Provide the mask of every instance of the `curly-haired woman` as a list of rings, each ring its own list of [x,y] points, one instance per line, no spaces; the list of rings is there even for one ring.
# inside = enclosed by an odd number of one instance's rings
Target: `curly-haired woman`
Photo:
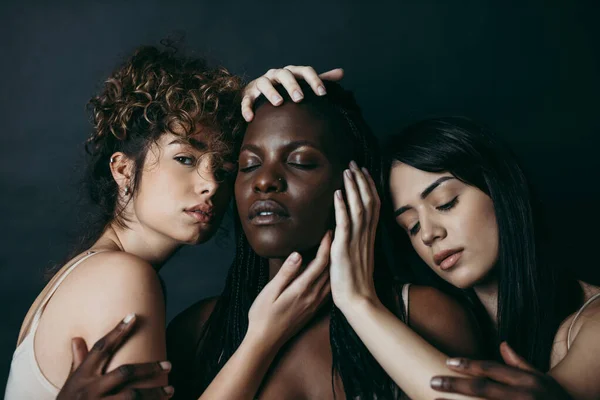
[[[91,199],[99,211],[99,218],[90,225],[86,236],[70,261],[60,268],[34,302],[24,320],[12,362],[6,393],[6,399],[55,399],[75,363],[71,348],[97,342],[91,353],[105,354],[111,341],[98,339],[127,313],[117,334],[125,334],[136,319],[136,334],[127,341],[112,358],[78,373],[93,375],[109,371],[97,384],[71,388],[64,398],[96,398],[137,395],[159,398],[171,397],[173,389],[166,385],[170,364],[165,361],[165,306],[162,286],[157,273],[169,258],[183,245],[203,243],[213,236],[230,201],[235,164],[235,142],[243,122],[239,108],[244,91],[240,80],[222,68],[209,68],[202,59],[191,59],[151,47],[143,47],[110,76],[101,93],[90,101],[93,113],[94,130],[86,145],[89,156],[86,180]],[[242,372],[270,354],[260,353],[259,339],[269,338],[277,345],[298,329],[324,298],[325,294],[313,295],[311,287],[323,279],[326,262],[316,262],[300,274],[293,284],[288,284],[299,272],[299,261],[290,258],[278,278],[254,304],[256,318],[251,318],[247,344],[239,350],[245,356],[234,358],[222,374],[236,378],[239,387],[229,379],[216,379],[214,385],[221,386],[219,393],[235,393],[249,384]],[[324,86],[311,68],[290,67],[282,70],[271,70],[248,87],[243,105],[246,111],[259,93],[271,94],[271,81],[287,83],[292,96],[300,101],[293,75],[310,80],[315,91]],[[114,367],[134,363],[142,363],[136,367]],[[282,329],[273,331],[275,318]],[[135,390],[128,381],[135,377]],[[324,240],[323,249],[329,249],[328,241]],[[270,97],[273,103],[284,101]]]

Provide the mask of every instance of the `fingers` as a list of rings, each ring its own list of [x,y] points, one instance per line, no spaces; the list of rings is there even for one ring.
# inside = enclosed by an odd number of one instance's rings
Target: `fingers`
[[[467,395],[468,396],[480,397],[491,400],[503,400],[515,395],[518,391],[511,387],[500,384],[484,378],[464,378],[445,376],[436,376],[431,379],[430,384],[431,388],[437,391]]]
[[[365,216],[367,223],[371,228],[374,224],[376,228],[379,212],[379,197],[375,188],[374,183],[367,170],[364,168],[359,169],[356,163],[352,160],[350,167],[352,174],[357,186],[361,201],[365,211]]]
[[[363,229],[366,218],[364,205],[363,205],[353,173],[349,168],[344,171],[344,184],[348,208],[351,219],[351,230],[353,234],[357,234]]]
[[[335,230],[335,241],[336,245],[339,243],[344,243],[345,244],[349,242],[351,225],[346,204],[343,198],[342,190],[336,190],[334,197],[334,206],[336,227]]]
[[[295,78],[299,78],[305,80],[311,87],[315,94],[322,96],[326,94],[325,86],[319,76],[313,68],[309,66],[295,66],[289,65],[284,68],[292,73]]]
[[[284,68],[278,69],[271,69],[264,75],[254,80],[246,87],[242,101],[241,111],[244,118],[248,123],[253,119],[254,115],[252,107],[257,98],[262,94],[275,106],[282,104],[283,99],[274,87],[274,84],[280,83],[289,94],[293,101],[298,102],[304,98],[304,94],[301,89],[298,83],[298,79],[303,79],[310,85],[315,94],[322,96],[326,94],[325,86],[322,80],[337,81],[343,78],[344,73],[343,69],[339,68],[333,69],[320,75],[310,66],[295,66],[291,65]]]
[[[174,393],[174,390],[172,386],[167,386],[159,388],[147,388],[143,389],[139,388],[133,388],[122,391],[117,394],[112,396],[106,397],[107,400],[157,400],[168,399],[172,397]]]
[[[106,335],[95,343],[88,355],[82,364],[82,367],[89,371],[94,371],[97,373],[102,373],[108,362],[114,353],[125,340],[129,332],[131,332],[136,320],[135,314],[129,314],[121,321]]]
[[[527,371],[532,372],[538,372],[535,368],[528,363],[525,359],[520,356],[509,346],[507,342],[502,342],[500,345],[500,352],[504,361],[507,365]]]
[[[295,75],[287,68],[282,68],[284,69],[279,69],[274,72],[272,77],[269,77],[272,82],[280,83],[285,89],[291,98],[295,103],[300,101],[305,97],[299,85]],[[317,73],[314,73],[315,78]]]
[[[301,275],[290,284],[289,289],[294,292],[301,293],[305,292],[306,288],[310,288],[324,272],[328,274],[329,259],[332,237],[331,231],[328,231],[324,236],[321,242],[315,258],[306,268]]]
[[[460,358],[447,359],[447,366],[451,369],[455,371],[477,377],[488,378],[492,379],[498,382],[512,386],[527,387],[534,387],[537,383],[537,376],[527,371],[523,371],[519,369],[492,361],[483,360],[483,361]]]
[[[256,86],[259,91],[267,98],[272,105],[276,106],[282,103],[283,99],[277,90],[274,88],[273,83],[268,77],[262,76],[256,80]]]
[[[336,68],[329,71],[319,74],[319,78],[322,80],[333,81],[338,81],[342,79],[344,75],[344,70],[341,68]]]
[[[278,272],[273,278],[267,285],[272,287],[275,292],[275,298],[277,298],[294,279],[299,275],[302,258],[300,254],[294,251],[286,260]]]
[[[72,351],[72,361],[71,374],[82,364],[86,357],[88,353],[87,345],[84,339],[79,337],[77,337],[72,339],[71,343]]]
[[[254,96],[251,91],[247,91],[242,100],[241,105],[241,111],[244,118],[247,122],[250,122],[253,118],[254,114],[252,108],[252,106],[255,100],[258,96]]]
[[[98,392],[104,394],[109,393],[124,387],[128,384],[158,377],[169,373],[171,369],[171,364],[167,361],[157,362],[134,364],[130,364],[122,365],[99,379],[98,386]]]

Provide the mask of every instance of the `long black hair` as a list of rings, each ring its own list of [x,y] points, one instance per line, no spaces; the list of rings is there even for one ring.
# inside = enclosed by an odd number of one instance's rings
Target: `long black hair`
[[[394,163],[400,162],[426,172],[448,172],[467,184],[477,187],[492,199],[498,226],[499,246],[498,262],[493,271],[498,281],[497,335],[491,339],[496,350],[500,341],[506,341],[531,364],[543,371],[548,371],[554,337],[561,322],[578,307],[582,299],[581,289],[576,281],[549,257],[547,233],[541,215],[541,208],[523,171],[512,152],[486,128],[464,117],[447,117],[420,121],[406,128],[399,134],[390,138],[385,146],[389,172]],[[391,215],[390,199],[388,195],[386,201],[386,217],[392,232],[398,228]],[[399,247],[407,249],[408,239],[404,233]],[[464,292],[480,307],[471,289]],[[490,328],[491,320],[484,323]]]
[[[200,395],[239,346],[248,328],[248,312],[253,301],[268,281],[268,260],[260,257],[252,249],[242,229],[240,219],[235,217],[236,243],[236,256],[230,269],[224,289],[198,343],[194,375],[200,379],[195,395]],[[332,391],[336,372],[341,378],[347,398],[366,398],[391,399],[397,397],[400,392],[396,385],[375,360],[350,326],[339,309],[332,304],[330,311],[330,342],[333,356],[332,375]],[[348,162],[352,159],[359,165],[367,168],[381,189],[382,181],[382,163],[376,139],[364,120],[352,94],[334,83],[326,83],[327,96],[317,97],[305,82],[300,82],[305,96],[302,105],[308,107],[329,120],[341,131],[352,149],[347,156]],[[387,267],[378,237],[375,246],[375,286],[382,303],[404,320],[404,315],[401,296],[396,296],[395,284]],[[278,91],[286,101],[291,101],[286,92],[279,87]],[[255,108],[260,107],[265,101],[256,103]]]

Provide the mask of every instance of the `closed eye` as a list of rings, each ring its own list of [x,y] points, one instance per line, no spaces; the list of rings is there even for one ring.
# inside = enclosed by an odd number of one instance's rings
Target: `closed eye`
[[[436,207],[437,210],[443,211],[447,211],[451,209],[457,204],[458,204],[458,196],[457,196],[449,202],[440,206]]]
[[[409,229],[409,234],[412,236],[416,235],[419,232],[420,228],[420,224],[418,221],[413,227]]]
[[[316,168],[318,166],[315,164],[304,164],[288,162],[288,166],[289,165],[295,168],[305,170],[311,170]]]
[[[257,164],[255,165],[253,165],[241,168],[240,166],[239,170],[240,172],[247,173],[252,171],[256,169],[261,165]]]

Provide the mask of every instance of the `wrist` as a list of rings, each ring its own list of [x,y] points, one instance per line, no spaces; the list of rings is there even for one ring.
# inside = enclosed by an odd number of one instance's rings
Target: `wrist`
[[[261,357],[274,357],[282,346],[282,343],[278,340],[265,332],[254,330],[249,327],[249,328],[240,346],[257,355]]]
[[[340,309],[347,319],[353,316],[358,316],[368,312],[381,306],[382,304],[376,295],[355,294],[350,296],[344,296],[336,301],[336,306]]]

